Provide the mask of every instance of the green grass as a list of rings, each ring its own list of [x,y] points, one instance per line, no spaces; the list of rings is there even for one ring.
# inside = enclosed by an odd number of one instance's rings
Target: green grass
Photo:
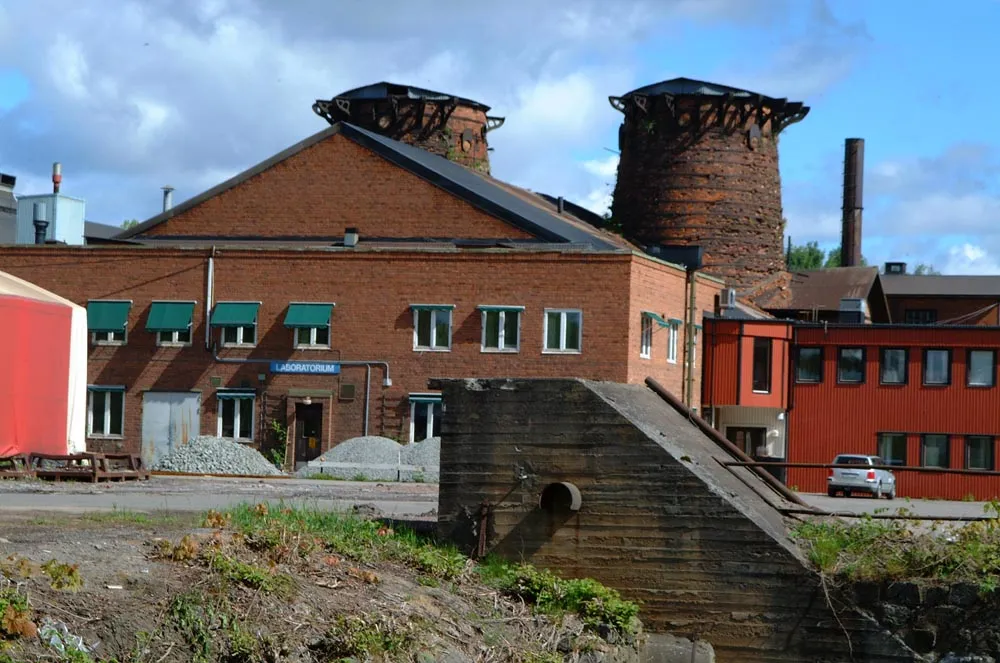
[[[385,616],[377,614],[367,615],[339,615],[326,633],[324,637],[313,649],[323,656],[323,660],[340,661],[347,659],[372,660],[394,660],[412,648],[416,641],[413,629],[414,624],[399,625],[388,621]]]
[[[166,513],[148,513],[116,508],[111,511],[86,513],[81,516],[81,520],[104,524],[116,524],[140,526],[171,525],[184,525],[191,524],[194,519],[188,516]]]
[[[467,558],[453,547],[437,545],[407,529],[391,530],[377,522],[330,512],[300,509],[270,509],[264,510],[246,505],[241,505],[229,511],[234,527],[249,537],[267,540],[283,540],[285,532],[308,534],[321,540],[328,549],[360,562],[370,564],[386,561],[402,563],[426,574],[443,579],[455,579],[465,570]]]
[[[485,582],[513,596],[519,597],[536,607],[540,612],[552,614],[565,613],[575,613],[582,619],[585,625],[594,629],[603,623],[622,633],[636,633],[639,628],[638,616],[639,606],[635,602],[624,600],[616,590],[607,587],[592,579],[564,579],[547,570],[540,570],[530,565],[522,564],[515,565],[496,558],[489,558],[477,569]]]
[[[316,480],[339,481],[343,480],[338,477],[329,474],[321,473],[313,473],[305,477],[307,479]]]
[[[955,528],[948,537],[942,536],[940,523],[932,523],[929,532],[917,532],[915,526],[927,524],[913,520],[881,520],[865,517],[850,523],[838,520],[812,521],[800,524],[792,533],[813,565],[824,574],[854,580],[876,581],[917,579],[970,582],[979,584],[983,591],[994,591],[1000,583],[1000,502],[991,502],[984,507],[989,518]],[[908,515],[907,510],[901,508],[900,515]]]

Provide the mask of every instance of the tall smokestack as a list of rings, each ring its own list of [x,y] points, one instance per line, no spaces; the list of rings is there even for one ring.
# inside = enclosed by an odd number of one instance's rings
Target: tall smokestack
[[[62,179],[61,168],[61,163],[55,162],[52,168],[52,173],[53,193],[58,194],[60,191],[60,187]]]
[[[843,192],[841,266],[859,266],[862,262],[862,229],[864,140],[860,138],[848,138],[845,143],[844,181]]]
[[[37,202],[33,204],[33,223],[35,230],[35,244],[45,244],[47,228],[49,224],[46,218],[46,207],[44,202]]]
[[[167,186],[162,187],[163,195],[163,212],[169,211],[172,207],[172,193],[175,189],[171,186],[167,185]]]

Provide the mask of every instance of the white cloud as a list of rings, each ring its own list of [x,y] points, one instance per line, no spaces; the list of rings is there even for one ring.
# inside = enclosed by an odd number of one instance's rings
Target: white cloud
[[[952,246],[948,249],[947,260],[939,270],[946,274],[993,275],[1000,273],[1000,263],[995,255],[990,255],[985,248],[967,243],[956,246]]]

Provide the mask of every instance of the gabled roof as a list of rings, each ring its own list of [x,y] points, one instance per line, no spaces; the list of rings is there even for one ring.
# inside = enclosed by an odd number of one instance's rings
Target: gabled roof
[[[428,151],[379,135],[345,122],[340,122],[313,135],[214,187],[117,235],[116,239],[132,238],[232,188],[306,149],[338,134],[372,151],[392,163],[465,201],[471,205],[546,242],[585,244],[596,250],[616,250],[628,247],[626,242],[613,235],[596,229],[584,222],[567,215],[560,215],[541,197],[498,181]]]
[[[84,236],[88,239],[112,239],[122,231],[122,227],[113,226],[106,224],[88,221],[84,221]]]
[[[975,297],[1000,297],[1000,276],[990,275],[967,276],[962,275],[883,274],[881,278],[886,296],[913,296],[936,297],[956,296]]]
[[[866,266],[853,266],[780,273],[760,286],[752,297],[755,304],[768,311],[839,311],[841,299],[865,299],[875,319],[888,321],[888,310],[878,268]]]

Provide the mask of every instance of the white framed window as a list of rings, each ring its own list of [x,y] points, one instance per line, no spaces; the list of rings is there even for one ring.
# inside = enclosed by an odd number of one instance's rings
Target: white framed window
[[[98,346],[121,346],[127,344],[127,330],[108,332],[110,331],[92,332],[92,344]]]
[[[251,347],[256,345],[256,325],[249,325],[245,326],[222,327],[222,345],[225,347]]]
[[[441,419],[443,411],[441,397],[436,394],[410,394],[410,443],[419,442],[431,437],[440,437],[441,429]]]
[[[678,349],[679,331],[680,325],[672,319],[667,329],[667,359],[668,363],[677,363],[678,357]]]
[[[653,327],[653,321],[652,317],[646,314],[641,314],[641,321],[640,346],[640,357],[647,359],[651,358]]]
[[[519,351],[521,313],[524,307],[512,307],[484,306],[480,308],[482,316],[482,329],[481,352],[501,352],[514,353]]]
[[[545,309],[544,326],[543,335],[544,339],[543,352],[548,353],[580,353],[582,349],[582,311],[572,309]]]
[[[412,305],[414,319],[413,346],[414,351],[450,351],[451,347],[452,321],[452,306],[446,306]]]
[[[218,402],[218,413],[217,436],[222,437],[247,440],[253,440],[254,426],[254,410],[255,398],[254,394],[233,394],[222,393],[217,394]]]
[[[297,349],[330,349],[330,329],[328,325],[321,327],[301,327],[295,329],[295,336],[294,347]]]
[[[123,436],[124,413],[124,399],[125,391],[123,387],[103,387],[96,386],[88,388],[87,436],[94,437],[119,438]]]
[[[183,331],[161,331],[157,332],[157,345],[161,347],[183,347],[191,345],[191,329]]]

